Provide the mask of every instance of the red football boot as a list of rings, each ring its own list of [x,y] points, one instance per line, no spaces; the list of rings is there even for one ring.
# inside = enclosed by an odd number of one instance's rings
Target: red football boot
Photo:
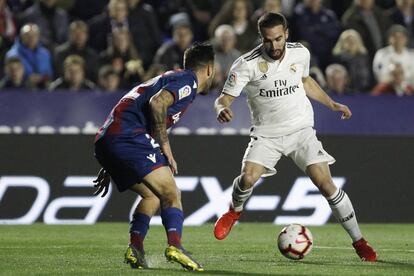
[[[231,230],[232,226],[236,223],[239,218],[241,214],[241,212],[237,212],[230,208],[229,211],[224,214],[216,221],[215,226],[214,233],[215,237],[219,240],[221,240],[227,237]]]
[[[371,247],[365,239],[361,238],[361,239],[357,241],[352,244],[356,251],[356,252],[361,259],[361,260],[371,262],[376,262],[377,258],[377,255],[373,248]]]

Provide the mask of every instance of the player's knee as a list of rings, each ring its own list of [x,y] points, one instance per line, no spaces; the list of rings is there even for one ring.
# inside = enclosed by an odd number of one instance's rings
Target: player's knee
[[[149,204],[151,204],[152,207],[153,205],[153,208],[158,208],[160,205],[160,200],[157,196],[153,195],[155,196],[150,196],[152,197],[145,199],[148,200]]]
[[[325,196],[327,196],[333,193],[336,189],[336,187],[333,182],[332,179],[328,178],[321,178],[316,181],[315,180],[315,184],[321,193]]]
[[[242,181],[240,183],[240,188],[244,190],[251,188],[257,182],[260,177],[260,175],[256,174],[253,172],[245,172],[242,177]]]
[[[177,204],[177,202],[180,202],[180,193],[178,189],[169,189],[163,191],[160,196],[161,203],[163,208],[167,208]]]

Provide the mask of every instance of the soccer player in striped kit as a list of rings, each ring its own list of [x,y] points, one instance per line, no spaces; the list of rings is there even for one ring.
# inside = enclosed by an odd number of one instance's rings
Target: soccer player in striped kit
[[[168,246],[165,251],[165,255],[168,260],[177,262],[189,270],[202,271],[203,267],[190,256],[183,248],[181,244],[181,237],[184,219],[179,191],[173,177],[178,171],[168,139],[167,129],[177,122],[198,94],[207,94],[214,79],[214,52],[212,46],[208,44],[196,44],[184,52],[184,70],[170,71],[135,87],[123,97],[113,109],[104,124],[99,130],[96,136],[95,147],[95,156],[103,168],[95,181],[98,189],[95,194],[107,191],[110,177],[120,192],[130,190],[139,194],[142,198],[137,207],[130,223],[130,243],[125,254],[125,262],[130,264],[132,268],[147,268],[143,243],[149,227],[150,220],[161,204],[161,218],[167,234]]]

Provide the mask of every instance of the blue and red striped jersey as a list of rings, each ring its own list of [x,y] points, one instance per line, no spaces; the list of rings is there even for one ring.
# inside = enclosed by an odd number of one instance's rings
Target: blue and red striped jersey
[[[102,127],[98,130],[95,141],[106,135],[120,135],[146,132],[151,134],[152,128],[152,123],[149,103],[151,98],[161,90],[168,90],[174,97],[174,102],[167,110],[166,127],[169,128],[176,123],[185,112],[187,108],[193,101],[197,94],[197,78],[194,72],[190,70],[177,70],[173,71],[169,71],[150,80],[135,87],[122,97],[122,98],[112,110]]]

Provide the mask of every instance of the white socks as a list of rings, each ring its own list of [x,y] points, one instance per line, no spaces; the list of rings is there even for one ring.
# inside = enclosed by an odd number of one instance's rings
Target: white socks
[[[233,182],[232,204],[234,211],[239,212],[243,211],[243,206],[246,201],[250,196],[252,194],[253,188],[253,187],[249,189],[245,190],[242,190],[239,185],[242,176],[241,175],[237,177],[236,177]]]
[[[337,189],[335,193],[329,197],[326,198],[334,215],[348,233],[354,242],[359,241],[362,237],[362,235],[358,225],[353,207],[351,202],[349,198],[345,192],[341,189]]]

